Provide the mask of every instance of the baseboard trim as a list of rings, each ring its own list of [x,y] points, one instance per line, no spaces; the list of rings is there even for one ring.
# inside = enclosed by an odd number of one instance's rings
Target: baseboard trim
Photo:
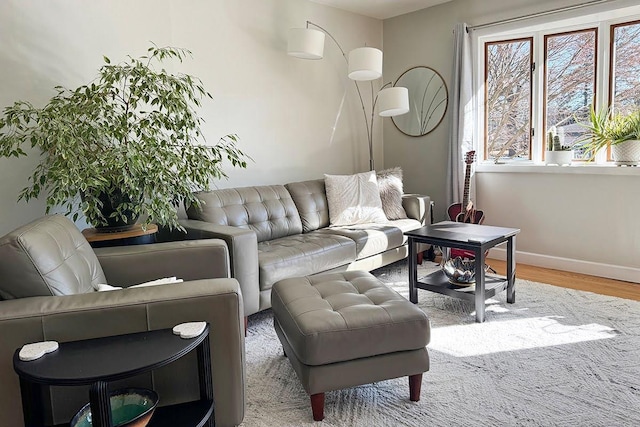
[[[558,257],[525,252],[516,251],[516,262],[541,267],[584,274],[589,275],[636,283],[640,283],[640,269],[631,267],[593,262],[581,260]],[[489,257],[501,260],[506,260],[506,248],[494,248],[490,250]]]

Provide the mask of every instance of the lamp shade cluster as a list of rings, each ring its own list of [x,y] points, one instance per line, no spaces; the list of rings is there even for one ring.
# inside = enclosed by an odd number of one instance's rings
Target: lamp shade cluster
[[[381,50],[371,47],[361,47],[348,52],[348,78],[357,81],[370,81],[379,79],[382,75],[383,54]],[[303,59],[323,59],[325,32],[309,28],[294,28],[289,30],[288,47],[288,55]],[[392,87],[381,90],[378,94],[377,102],[379,115],[387,117],[408,113],[409,109],[408,89],[401,87]]]

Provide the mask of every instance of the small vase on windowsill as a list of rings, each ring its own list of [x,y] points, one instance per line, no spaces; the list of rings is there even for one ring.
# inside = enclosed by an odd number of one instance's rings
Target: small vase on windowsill
[[[571,165],[574,154],[572,150],[566,150],[564,151],[545,151],[545,165],[556,165],[560,166],[567,165]]]

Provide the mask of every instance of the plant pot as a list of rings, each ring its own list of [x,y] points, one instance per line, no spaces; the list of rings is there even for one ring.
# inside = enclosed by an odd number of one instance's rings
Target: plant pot
[[[561,166],[564,165],[570,165],[572,161],[574,155],[573,151],[545,151],[545,165],[551,165],[553,164]]]
[[[629,140],[621,143],[611,145],[611,152],[615,165],[622,165],[635,166],[640,163],[640,140]]]
[[[131,229],[136,223],[140,215],[132,209],[124,210],[124,217],[120,216],[111,217],[112,214],[117,211],[117,207],[124,203],[135,205],[140,203],[140,197],[134,198],[129,195],[122,193],[120,189],[115,189],[110,192],[102,192],[97,195],[97,199],[102,205],[100,212],[106,220],[102,220],[92,212],[84,211],[88,221],[99,232],[117,232]],[[84,202],[88,194],[81,192],[81,197]]]
[[[120,216],[112,217],[111,216],[122,203],[137,203],[137,200],[132,200],[131,196],[122,193],[119,189],[116,189],[110,193],[99,193],[98,198],[103,204],[101,212],[106,220],[106,224],[95,225],[96,229],[101,232],[113,232],[126,230],[132,228],[136,223],[140,215],[131,210],[126,210],[124,213],[124,218]]]

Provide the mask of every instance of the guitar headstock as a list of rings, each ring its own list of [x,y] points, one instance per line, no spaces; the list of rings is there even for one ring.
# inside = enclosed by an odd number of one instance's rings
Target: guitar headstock
[[[465,158],[465,163],[469,165],[473,163],[475,160],[475,153],[477,153],[473,150],[468,152],[467,151]]]

